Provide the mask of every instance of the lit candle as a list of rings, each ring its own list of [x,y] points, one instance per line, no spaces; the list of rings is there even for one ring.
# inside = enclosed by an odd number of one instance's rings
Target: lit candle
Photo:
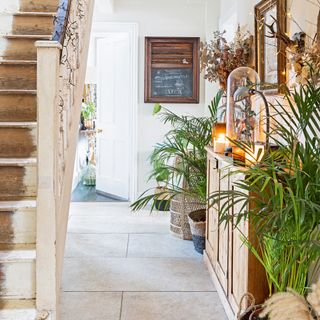
[[[226,123],[216,123],[213,128],[212,133],[212,139],[214,152],[219,153],[224,153],[225,151],[227,139],[226,141]]]
[[[226,144],[226,135],[224,134],[219,134],[218,137],[214,137],[214,142],[213,144],[214,152],[219,153],[223,153],[225,152]]]

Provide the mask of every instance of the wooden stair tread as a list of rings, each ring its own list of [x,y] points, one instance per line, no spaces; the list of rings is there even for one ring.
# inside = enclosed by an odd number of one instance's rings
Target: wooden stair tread
[[[13,94],[13,95],[17,94],[21,94],[36,95],[37,94],[37,90],[25,89],[0,89],[0,95],[3,94],[9,95]]]
[[[18,299],[20,300],[12,299],[7,299],[4,297],[2,297],[1,304],[0,315],[0,319],[3,320],[14,320],[12,319],[19,320],[31,320],[36,319],[37,313],[36,307],[36,303],[34,299]]]
[[[0,122],[0,128],[35,128],[37,126],[37,122]]]
[[[37,61],[35,60],[0,60],[0,65],[36,65],[37,63]]]
[[[34,165],[37,163],[37,159],[35,158],[0,158],[0,166],[27,166]]]
[[[0,314],[1,316],[1,311],[5,310],[16,309],[20,310],[23,309],[31,309],[35,308],[36,304],[35,300],[33,299],[18,299],[20,300],[12,299],[5,299],[1,301],[1,307]],[[2,318],[0,318],[0,319],[4,319]],[[19,319],[21,318],[16,318]]]
[[[0,243],[0,252],[17,251],[31,250],[35,250],[35,243]]]
[[[12,211],[20,209],[31,209],[36,208],[36,200],[16,200],[14,201],[0,201],[0,212],[3,211]]]
[[[14,250],[0,250],[0,263],[17,262],[32,261],[36,259],[36,250],[33,245],[33,248],[22,249]]]
[[[17,16],[24,16],[47,17],[54,17],[58,14],[55,12],[38,12],[32,11],[28,12],[21,11],[17,12],[16,12],[12,15]]]
[[[3,36],[8,39],[27,39],[44,40],[50,40],[52,39],[52,35],[48,35],[32,34],[33,35],[27,34],[8,34]]]

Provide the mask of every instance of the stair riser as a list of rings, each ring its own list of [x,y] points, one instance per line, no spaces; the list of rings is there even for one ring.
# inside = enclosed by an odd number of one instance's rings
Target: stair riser
[[[36,90],[36,65],[0,65],[0,89],[17,89]]]
[[[24,121],[26,122],[31,121],[36,121],[37,117],[37,105],[36,96],[30,95],[15,95],[0,95],[0,122],[16,122]]]
[[[0,295],[2,299],[30,299],[35,298],[35,261],[32,260],[22,261],[6,262],[2,262],[0,265],[1,272]]]
[[[18,158],[25,158],[32,157],[36,156],[36,128],[14,128],[0,127],[0,157],[5,158],[11,158],[9,157]]]
[[[19,200],[25,197],[36,197],[36,167],[34,166],[19,167],[9,166],[0,167],[0,201],[13,200]]]
[[[36,240],[36,216],[35,209],[20,209],[16,211],[0,211],[0,244],[16,245],[17,244],[35,244]]]
[[[59,0],[20,0],[20,11],[29,12],[56,12],[59,4]]]
[[[35,40],[33,39],[11,39],[1,38],[0,41],[0,57],[3,57],[3,59],[22,60],[36,60],[37,56],[35,44]]]
[[[12,29],[12,33],[15,34],[34,34],[45,35],[52,34],[53,30],[54,23],[54,19],[53,17],[49,17],[43,16],[44,17],[30,16],[16,16],[13,18]]]

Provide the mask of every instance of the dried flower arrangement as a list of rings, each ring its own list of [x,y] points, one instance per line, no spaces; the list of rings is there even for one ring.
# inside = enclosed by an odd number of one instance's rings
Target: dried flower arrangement
[[[247,31],[242,31],[239,25],[233,41],[228,43],[225,37],[226,32],[214,31],[213,41],[201,43],[201,52],[200,56],[201,60],[201,70],[205,72],[204,78],[211,82],[219,82],[221,89],[226,90],[228,75],[235,69],[242,66],[249,66],[252,60],[252,54],[253,36]]]
[[[320,279],[317,284],[313,284],[311,290],[306,299],[294,291],[290,289],[287,290],[287,292],[281,292],[275,294],[265,302],[263,312],[258,316],[263,317],[269,316],[268,317],[269,320],[288,320],[286,319],[295,320],[320,320]]]
[[[314,74],[316,70],[320,70],[320,41],[315,41],[309,46],[306,46],[302,52],[296,51],[295,47],[293,50],[288,50],[289,56],[289,67],[293,66],[292,67],[295,72],[295,82],[298,84],[306,84],[312,77],[312,70]],[[319,39],[320,40],[320,36]]]
[[[269,29],[269,37],[279,39],[285,43],[288,56],[288,69],[292,68],[295,73],[295,82],[298,84],[306,84],[312,77],[312,70],[314,74],[319,74],[315,71],[320,70],[320,9],[319,11],[317,22],[317,32],[314,38],[313,38],[302,31],[294,34],[291,40],[281,29],[277,20],[273,18],[274,22],[270,25],[266,25]],[[277,31],[275,31],[274,27],[275,23],[277,26]],[[311,44],[308,40],[312,39]]]

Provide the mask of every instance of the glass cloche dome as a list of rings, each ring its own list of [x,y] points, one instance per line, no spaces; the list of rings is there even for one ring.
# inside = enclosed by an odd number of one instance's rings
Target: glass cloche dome
[[[226,136],[230,139],[253,144],[261,138],[261,124],[260,126],[261,121],[257,118],[262,115],[259,109],[257,112],[256,108],[260,108],[259,104],[253,104],[254,96],[260,82],[260,79],[256,71],[248,67],[241,67],[236,69],[229,75],[227,85],[227,98],[226,121]],[[228,142],[230,148],[232,146],[232,142]]]

